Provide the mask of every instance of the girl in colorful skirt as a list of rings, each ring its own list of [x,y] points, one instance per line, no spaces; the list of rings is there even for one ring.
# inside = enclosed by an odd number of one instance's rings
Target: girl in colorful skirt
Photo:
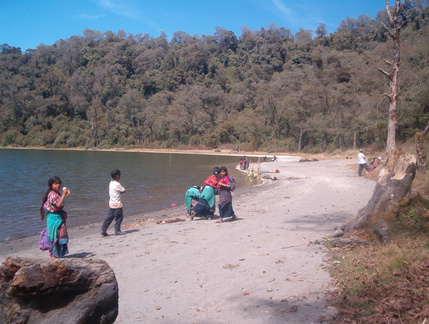
[[[64,237],[64,235],[59,235],[60,227],[63,225],[62,231],[64,229],[67,217],[67,213],[63,210],[65,197],[70,192],[65,186],[60,194],[62,182],[58,176],[54,176],[48,180],[48,189],[45,193],[40,211],[42,222],[46,217],[48,237],[52,244],[52,248],[49,252],[49,257],[62,257],[68,254],[68,237]]]

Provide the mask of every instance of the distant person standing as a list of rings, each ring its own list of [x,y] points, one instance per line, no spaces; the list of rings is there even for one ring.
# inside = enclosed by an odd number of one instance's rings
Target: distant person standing
[[[278,160],[277,161],[277,157],[275,154],[273,157],[273,162],[277,162]]]
[[[240,169],[243,170],[247,170],[249,166],[249,162],[246,156],[242,156],[244,157],[240,158]]]
[[[358,160],[359,166],[358,175],[361,176],[362,176],[362,170],[365,168],[368,172],[369,168],[369,167],[366,162],[366,156],[364,154],[362,149],[361,149],[358,154]]]
[[[114,219],[115,221],[115,235],[123,235],[127,233],[121,231],[121,224],[123,220],[123,213],[121,195],[126,192],[126,191],[119,182],[121,175],[120,170],[116,169],[110,172],[112,179],[109,185],[109,197],[110,195],[109,204],[109,211],[107,217],[102,225],[101,234],[103,236],[108,236],[107,229]]]

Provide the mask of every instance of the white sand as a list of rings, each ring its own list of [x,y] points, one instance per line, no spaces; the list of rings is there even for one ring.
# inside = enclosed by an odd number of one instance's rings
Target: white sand
[[[358,210],[366,205],[373,191],[376,182],[357,176],[357,166],[350,168],[356,161],[343,159],[301,163],[284,161],[263,163],[262,170],[279,169],[280,173],[272,174],[279,179],[269,184],[246,190],[246,194],[235,191],[233,205],[239,220],[219,224],[212,220],[196,220],[159,225],[152,222],[144,222],[142,226],[123,226],[128,235],[101,237],[99,225],[69,230],[71,240],[69,247],[72,257],[98,258],[106,260],[115,272],[119,286],[119,314],[116,323],[312,323],[325,318],[327,324],[336,310],[329,305],[325,294],[333,288],[326,270],[326,248],[316,242],[333,233],[334,229],[356,215]],[[47,253],[37,249],[37,237],[0,244],[0,262],[8,256],[47,257]],[[185,207],[160,212],[168,215],[185,219]]]

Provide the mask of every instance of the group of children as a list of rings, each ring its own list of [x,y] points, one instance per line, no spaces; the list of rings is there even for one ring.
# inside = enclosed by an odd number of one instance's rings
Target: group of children
[[[215,167],[212,175],[205,179],[203,187],[193,186],[185,193],[185,204],[188,210],[188,214],[192,219],[197,216],[209,219],[213,219],[215,210],[216,198],[217,193],[219,196],[218,206],[219,210],[219,218],[218,222],[223,222],[226,217],[233,221],[236,217],[232,205],[232,196],[231,192],[235,189],[235,180],[228,176],[228,172],[226,167]],[[49,250],[49,257],[62,257],[68,254],[68,236],[62,234],[66,227],[67,214],[64,210],[64,202],[66,197],[70,192],[65,186],[61,191],[62,181],[57,175],[48,180],[48,189],[45,193],[40,211],[42,221],[46,218],[47,229],[43,232],[47,237],[47,242],[42,243],[44,249]],[[121,197],[126,191],[124,187],[119,183],[121,176],[120,170],[116,169],[111,172],[111,181],[109,187],[109,209],[108,214],[101,227],[101,236],[108,236],[107,230],[111,223],[115,220],[115,235],[122,235],[127,234],[121,230],[121,226],[123,219],[123,208]]]
[[[216,205],[216,194],[219,195],[218,207],[219,211],[219,218],[216,222],[222,222],[226,219],[232,220],[236,219],[232,204],[232,196],[231,192],[235,189],[236,185],[235,180],[228,175],[228,171],[225,166],[213,168],[213,174],[206,178],[202,187],[198,186],[193,186],[186,191],[185,196],[185,204],[187,208],[187,214],[192,219],[195,217],[202,217],[206,219],[213,219]]]
[[[41,219],[42,221],[46,218],[47,229],[41,232],[47,235],[47,242],[40,243],[41,249],[49,251],[49,257],[53,258],[62,257],[68,254],[68,235],[62,232],[66,233],[66,226],[67,214],[64,210],[64,202],[65,198],[70,192],[65,186],[61,191],[62,181],[57,175],[48,180],[48,189],[44,196],[40,210]],[[115,220],[115,235],[122,235],[127,234],[121,230],[121,224],[123,220],[123,213],[121,195],[126,191],[119,182],[121,175],[120,170],[116,169],[110,173],[112,179],[109,186],[109,209],[108,214],[102,225],[101,236],[108,236],[107,231],[110,224]],[[42,234],[40,239],[42,242]]]

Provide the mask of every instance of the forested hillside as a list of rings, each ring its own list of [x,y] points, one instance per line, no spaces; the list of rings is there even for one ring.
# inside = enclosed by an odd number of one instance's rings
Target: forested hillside
[[[381,22],[389,24],[386,12],[380,11],[375,20],[366,15],[345,19],[334,33],[329,35],[323,23],[314,31],[301,29],[293,35],[287,28],[270,25],[257,31],[243,27],[240,36],[218,26],[214,35],[193,36],[179,30],[169,40],[165,34],[155,37],[145,34],[132,35],[125,31],[107,32],[84,30],[82,35],[58,41],[53,46],[41,45],[25,52],[8,44],[0,45],[0,146],[84,147],[89,148],[134,147],[168,148],[193,146],[201,148],[236,147],[247,150],[319,152],[365,145],[383,148],[386,143],[388,100],[384,93],[388,91],[388,80],[377,70],[387,68],[384,59],[391,60],[392,48],[386,29]],[[403,3],[401,19],[404,25],[401,37],[401,94],[398,115],[397,139],[402,142],[412,137],[417,129],[424,130],[429,118],[429,8],[426,0],[414,0]]]

